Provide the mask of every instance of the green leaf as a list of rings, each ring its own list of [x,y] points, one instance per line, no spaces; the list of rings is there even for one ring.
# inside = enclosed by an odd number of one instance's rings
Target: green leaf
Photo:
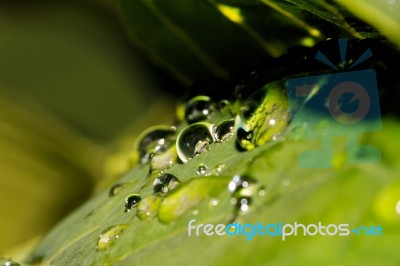
[[[400,15],[400,2],[396,0],[380,1],[373,0],[359,1],[355,1],[337,0],[338,3],[346,8],[356,16],[365,21],[379,30],[380,32],[394,43],[400,46]]]
[[[139,47],[157,64],[167,70],[184,83],[189,85],[197,81],[203,81],[211,78],[230,79],[239,71],[245,67],[253,66],[262,58],[276,57],[285,53],[289,47],[297,45],[310,46],[327,37],[350,37],[361,38],[371,36],[377,36],[373,29],[364,27],[362,23],[349,24],[346,19],[353,17],[348,11],[334,2],[322,0],[315,1],[307,0],[288,0],[282,1],[272,0],[250,1],[236,0],[192,0],[182,1],[178,0],[166,1],[156,0],[152,1],[144,0],[119,0],[120,13],[127,31],[133,42]],[[357,1],[352,4],[357,8]]]
[[[400,235],[399,223],[400,219],[395,207],[400,197],[400,162],[396,155],[400,145],[395,136],[400,128],[399,122],[388,119],[383,122],[383,130],[366,136],[366,142],[381,149],[383,161],[379,164],[346,165],[346,147],[342,144],[335,145],[335,167],[331,169],[307,169],[298,167],[298,158],[301,152],[316,147],[318,140],[306,141],[290,140],[266,144],[248,152],[237,152],[234,139],[212,145],[209,151],[201,154],[184,164],[176,164],[167,171],[183,181],[162,199],[158,211],[147,217],[137,216],[136,210],[124,213],[124,198],[133,193],[138,193],[142,198],[153,197],[152,192],[153,175],[149,175],[149,168],[145,165],[139,165],[124,175],[118,182],[127,184],[126,190],[112,197],[105,191],[96,196],[54,229],[41,243],[26,262],[48,265],[126,265],[139,264],[154,265],[164,263],[171,265],[185,265],[189,260],[192,265],[256,265],[268,263],[289,265],[298,264],[320,264],[328,261],[339,264],[346,263],[361,265],[367,263],[397,265],[400,261],[395,241]],[[236,214],[235,207],[231,202],[231,192],[227,189],[231,176],[244,174],[256,179],[256,190],[263,189],[266,195],[254,193],[250,211],[237,217],[239,223],[292,223],[296,221],[303,224],[316,223],[331,224],[349,223],[352,227],[379,225],[384,228],[384,236],[300,236],[287,238],[284,242],[280,237],[257,236],[249,241],[243,236],[188,236],[187,224],[193,218],[197,223],[227,224]],[[107,249],[97,250],[97,243],[100,235],[111,227],[123,225],[124,230]],[[195,174],[199,164],[205,164],[210,171],[223,164],[223,170],[219,176],[199,177]]]

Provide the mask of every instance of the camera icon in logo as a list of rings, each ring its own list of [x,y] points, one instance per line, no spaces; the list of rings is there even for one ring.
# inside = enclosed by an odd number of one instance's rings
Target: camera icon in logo
[[[359,138],[363,133],[377,131],[382,128],[376,73],[372,68],[363,70],[351,71],[289,79],[286,83],[288,99],[291,110],[291,127],[295,134],[307,139],[321,139],[321,146],[315,149],[304,152],[299,159],[300,166],[307,168],[332,168],[333,156],[333,141],[335,137],[346,136],[347,140],[347,163],[354,163],[365,161],[380,162],[380,152],[376,147],[358,144]],[[347,48],[347,40],[339,40],[339,44],[343,67],[345,62],[345,52]],[[315,58],[332,67],[338,69],[319,51]],[[368,49],[349,69],[360,63],[371,56],[372,52]]]

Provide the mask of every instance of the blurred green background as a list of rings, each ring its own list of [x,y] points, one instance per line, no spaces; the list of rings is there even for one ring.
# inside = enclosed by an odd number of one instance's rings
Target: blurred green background
[[[126,131],[133,135],[156,122],[167,121],[175,106],[166,90],[175,90],[180,87],[148,63],[129,43],[110,2],[70,1],[0,1],[0,197],[0,254],[7,254],[10,248],[42,233],[89,196],[97,179],[104,178],[102,159],[112,147],[115,139]],[[127,148],[133,144],[128,142]]]

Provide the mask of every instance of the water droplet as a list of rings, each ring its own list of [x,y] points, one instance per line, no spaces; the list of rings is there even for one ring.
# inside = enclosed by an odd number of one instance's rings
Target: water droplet
[[[234,135],[234,119],[230,119],[222,122],[217,126],[216,131],[216,137],[218,140],[219,141],[224,141],[228,139]]]
[[[200,164],[197,168],[197,175],[202,176],[206,174],[207,170],[208,169],[206,165],[202,164]]]
[[[231,113],[231,104],[228,100],[224,99],[222,100],[220,100],[217,105],[218,105],[218,108],[222,114],[226,114]]]
[[[239,112],[235,120],[235,125],[238,143],[242,149],[249,150],[253,149],[270,141],[275,137],[275,139],[285,131],[289,121],[289,112],[287,98],[282,87],[282,83],[277,82],[267,84],[256,92],[243,102]]]
[[[128,185],[127,183],[118,183],[114,185],[110,188],[109,192],[109,196],[112,197],[117,195],[126,190],[126,189]]]
[[[12,261],[7,261],[2,265],[5,266],[20,266],[20,264],[16,262]]]
[[[255,148],[255,145],[251,142],[253,137],[253,135],[251,131],[246,131],[246,130],[242,128],[238,128],[237,133],[236,131],[238,143],[240,146],[241,147],[247,150],[251,150]]]
[[[122,225],[118,225],[110,227],[103,231],[99,236],[99,238],[97,242],[97,250],[100,251],[108,249],[120,236],[122,233],[127,227],[127,225],[120,224]]]
[[[194,178],[189,180],[173,193],[171,193],[163,197],[158,213],[158,217],[161,222],[169,222],[175,220],[183,215],[196,209],[201,212],[201,208],[197,208],[196,205],[204,203],[206,208],[211,197],[215,197],[226,190],[227,177],[200,177],[198,178]]]
[[[157,178],[155,180],[153,184],[153,189],[154,193],[157,193],[164,194],[172,190],[180,183],[179,179],[175,176],[167,173],[168,174],[164,174]]]
[[[260,189],[258,190],[258,194],[261,198],[262,197],[266,195],[266,191],[265,187],[260,187]]]
[[[126,196],[125,203],[125,211],[129,212],[130,211],[135,207],[136,207],[141,200],[142,199],[140,195],[136,194],[132,194],[127,197]]]
[[[241,197],[237,199],[236,204],[237,209],[241,212],[247,212],[249,210],[251,203],[252,199],[249,197]]]
[[[282,184],[284,185],[282,186],[289,186],[291,183],[289,179],[284,179]]]
[[[178,155],[182,162],[186,163],[187,161],[204,152],[208,150],[209,146],[216,140],[214,136],[215,129],[215,125],[210,124],[208,123],[200,122],[191,125],[182,130],[177,139],[177,151]]]
[[[220,175],[224,168],[225,168],[225,164],[221,163],[217,165],[216,165],[214,169],[213,170],[213,175],[217,175],[216,176]]]
[[[230,182],[228,186],[229,189],[232,193],[231,203],[236,206],[235,212],[239,211],[243,213],[248,211],[251,204],[252,199],[251,198],[255,193],[257,191],[256,186],[256,180],[252,178],[245,175],[243,176],[235,175]]]
[[[211,199],[209,202],[209,206],[211,207],[215,207],[219,204],[219,200],[217,199]]]
[[[397,214],[399,214],[400,216],[400,201],[398,201],[396,205],[396,210]]]
[[[255,191],[255,186],[256,180],[252,178],[247,176],[243,176],[235,175],[230,182],[228,186],[229,189],[232,193],[244,196],[251,196]]]
[[[145,198],[141,201],[140,202],[137,207],[137,216],[142,220],[147,218],[152,217],[156,214],[162,200],[160,197],[157,197],[153,195],[150,196]]]
[[[155,154],[152,159],[150,163],[151,167],[151,171],[160,171],[165,170],[169,168],[177,161],[178,157],[176,150],[176,145],[172,145],[166,152],[159,154]]]
[[[167,151],[174,140],[175,133],[175,129],[167,126],[156,126],[150,128],[146,130],[140,135],[138,139],[140,140],[138,146],[138,150],[141,162],[146,163],[150,162],[152,158],[155,154],[162,153]]]
[[[197,96],[188,101],[185,111],[185,120],[190,124],[202,121],[206,121],[210,116],[212,116],[215,111],[215,103],[211,101],[210,97],[206,96]]]

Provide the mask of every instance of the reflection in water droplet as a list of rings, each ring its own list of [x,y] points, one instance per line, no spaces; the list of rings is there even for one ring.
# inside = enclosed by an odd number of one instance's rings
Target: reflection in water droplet
[[[196,208],[196,210],[193,210],[192,215],[196,216],[197,214],[198,216],[199,212]]]
[[[162,200],[160,197],[157,197],[153,195],[147,197],[140,201],[140,202],[137,207],[137,216],[142,220],[147,218],[152,217],[156,214]]]
[[[97,242],[97,250],[100,251],[108,249],[120,236],[122,233],[127,227],[127,225],[126,225],[120,224],[122,225],[111,226],[113,227],[108,228],[101,233]]]
[[[157,126],[150,128],[143,132],[139,137],[138,151],[139,153],[140,159],[142,163],[146,163],[150,162],[152,158],[155,154],[162,153],[166,152],[170,146],[174,142],[175,129],[167,126]]]
[[[396,211],[400,216],[400,200],[399,200],[396,205]]]
[[[206,174],[207,169],[208,169],[206,165],[202,164],[200,164],[197,168],[197,175],[202,176]]]
[[[207,123],[200,122],[191,125],[182,130],[177,139],[176,146],[178,155],[181,160],[185,163],[189,160],[195,157],[195,156],[208,150],[209,146],[216,140],[214,136],[214,131],[215,125]]]
[[[230,119],[222,122],[217,126],[216,131],[216,137],[218,141],[224,141],[228,139],[234,135],[234,119]]]
[[[154,193],[159,194],[164,194],[175,188],[180,182],[180,181],[176,176],[166,173],[168,174],[164,174],[157,178],[155,180],[153,184],[153,189]]]
[[[125,211],[129,212],[130,211],[135,207],[136,207],[141,200],[141,196],[137,194],[132,194],[127,197],[126,196],[125,203]]]
[[[16,262],[12,261],[8,261],[4,263],[3,266],[20,266],[20,264]]]
[[[124,191],[125,191],[125,190],[128,185],[127,183],[118,183],[114,185],[110,188],[109,192],[109,196],[112,197],[117,195]]]
[[[212,116],[215,111],[215,103],[211,101],[210,97],[206,96],[197,96],[188,101],[185,111],[185,120],[190,124],[198,122],[207,120],[208,118]]]

